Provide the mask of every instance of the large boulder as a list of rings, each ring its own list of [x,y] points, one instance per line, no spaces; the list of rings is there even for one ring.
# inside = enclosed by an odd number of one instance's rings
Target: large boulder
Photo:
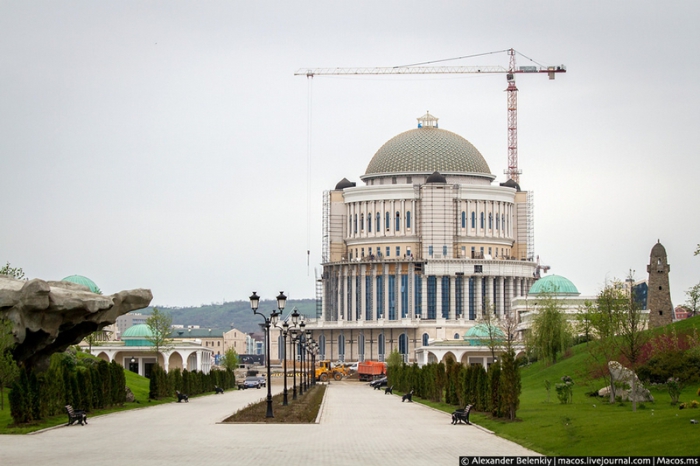
[[[624,401],[650,402],[655,400],[649,390],[644,388],[637,376],[633,371],[616,361],[610,361],[608,365],[615,388],[615,395],[620,397]],[[598,395],[604,397],[610,396],[610,385],[598,391]],[[635,388],[634,393],[632,392],[633,379]]]
[[[94,332],[114,323],[118,317],[131,311],[148,307],[153,297],[149,289],[139,289],[119,292],[109,296],[93,293],[85,286],[69,282],[34,280],[19,280],[0,274],[0,318],[9,320],[12,325],[12,331],[16,344],[13,353],[15,360],[27,367],[46,368],[51,354],[63,351],[70,345],[78,344],[82,339]]]

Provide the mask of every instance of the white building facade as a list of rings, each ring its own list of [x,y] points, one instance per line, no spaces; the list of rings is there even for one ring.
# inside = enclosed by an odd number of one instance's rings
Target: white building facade
[[[499,185],[483,157],[473,145],[459,135],[438,128],[437,118],[427,114],[418,119],[418,128],[399,134],[381,147],[371,160],[359,186],[344,179],[324,195],[323,239],[322,311],[316,320],[307,323],[320,347],[321,358],[336,360],[382,360],[396,348],[407,363],[416,361],[416,349],[438,341],[458,340],[475,325],[486,307],[491,308],[498,317],[510,313],[512,300],[527,293],[535,278],[534,243],[531,193],[525,192],[512,180]]]

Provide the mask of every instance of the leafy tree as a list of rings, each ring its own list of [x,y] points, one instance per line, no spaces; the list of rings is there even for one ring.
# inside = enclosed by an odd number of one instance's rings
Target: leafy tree
[[[620,322],[620,351],[628,361],[630,365],[630,369],[635,372],[642,356],[642,352],[643,348],[649,339],[649,334],[645,331],[646,323],[646,319],[636,302],[632,288],[630,287],[628,300],[622,314]],[[633,411],[636,411],[636,377],[632,377],[632,405]],[[628,282],[633,283],[632,274],[629,275]]]
[[[233,371],[238,367],[239,363],[239,358],[237,353],[234,348],[229,348],[222,357],[220,361],[222,366],[227,370]]]
[[[492,356],[493,360],[495,360],[497,350],[503,345],[504,339],[503,333],[499,327],[499,320],[495,313],[495,306],[491,305],[487,302],[479,322],[486,331],[486,346],[488,346]]]
[[[13,358],[11,350],[15,343],[14,338],[11,332],[11,325],[9,321],[0,318],[0,410],[4,410],[4,399],[3,395],[5,387],[10,386],[19,374],[19,368]]]
[[[591,317],[591,324],[593,333],[597,338],[597,342],[591,349],[589,353],[593,359],[604,363],[610,382],[610,403],[615,403],[615,387],[608,363],[619,356],[619,343],[616,337],[621,328],[625,306],[628,301],[622,288],[618,282],[613,281],[605,286],[597,296],[595,307]]]
[[[172,340],[170,337],[172,330],[172,318],[169,313],[162,312],[156,308],[154,308],[153,313],[147,318],[146,323],[150,330],[152,335],[146,338],[154,346],[154,352],[158,353],[171,347],[172,347]]]
[[[686,306],[692,314],[692,316],[696,316],[698,311],[700,310],[700,282],[689,289],[685,292],[687,297],[686,302]]]
[[[501,369],[500,380],[501,412],[506,415],[510,421],[516,420],[516,413],[519,406],[519,397],[522,389],[519,369],[514,350],[509,350],[501,356]]]
[[[25,275],[22,268],[16,267],[12,267],[8,260],[5,266],[0,269],[0,275],[7,275],[11,277],[19,280],[24,279],[26,280]]]
[[[397,372],[398,368],[400,368],[403,363],[403,359],[401,355],[395,348],[386,359],[388,380],[389,385],[394,385],[398,382]]]
[[[537,313],[534,318],[531,333],[528,339],[528,343],[536,352],[539,358],[545,359],[551,363],[556,363],[557,356],[571,346],[571,329],[563,311],[562,306],[559,300],[551,294],[545,293],[539,297]]]
[[[587,300],[582,306],[580,306],[576,315],[576,331],[584,336],[586,343],[591,339],[593,330],[593,322],[595,311],[595,307],[593,303]]]

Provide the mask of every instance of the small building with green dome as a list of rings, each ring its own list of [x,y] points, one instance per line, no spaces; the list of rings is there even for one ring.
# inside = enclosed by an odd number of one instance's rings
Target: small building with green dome
[[[149,377],[153,366],[158,363],[166,372],[172,369],[176,369],[209,373],[213,363],[213,349],[202,345],[201,340],[193,340],[185,341],[173,339],[167,346],[156,352],[152,340],[153,333],[147,324],[137,324],[126,329],[121,336],[121,341],[104,342],[91,348],[92,354],[108,362],[115,361],[125,368],[145,377]]]
[[[597,296],[582,296],[572,281],[560,275],[553,274],[545,276],[534,282],[525,296],[518,297],[513,300],[512,308],[519,321],[518,331],[520,340],[524,338],[525,333],[532,327],[532,322],[544,300],[551,298],[555,299],[571,324],[576,324],[577,315],[584,307],[587,302],[594,303]]]

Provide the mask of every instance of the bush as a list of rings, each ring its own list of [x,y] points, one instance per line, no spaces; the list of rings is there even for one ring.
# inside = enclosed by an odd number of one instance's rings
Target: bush
[[[680,395],[682,390],[682,386],[678,378],[671,377],[666,381],[666,386],[669,394],[671,398],[671,404],[674,405],[678,403]]]

